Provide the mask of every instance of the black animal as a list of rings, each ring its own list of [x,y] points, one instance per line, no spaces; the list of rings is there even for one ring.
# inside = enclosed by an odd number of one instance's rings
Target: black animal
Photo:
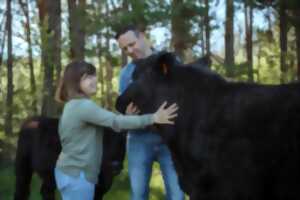
[[[178,116],[174,126],[166,125],[161,125],[154,127],[170,148],[181,187],[189,195],[191,200],[293,200],[300,199],[300,82],[281,85],[266,85],[238,82],[228,82],[219,75],[195,63],[186,65],[176,62],[172,53],[163,52],[135,62],[136,68],[133,74],[133,82],[123,94],[118,98],[116,107],[123,113],[127,104],[132,101],[138,106],[142,113],[154,112],[162,102],[166,100],[170,103],[176,102],[179,106]]]
[[[54,169],[56,161],[61,150],[61,147],[58,134],[58,119],[54,118],[40,117],[34,117],[25,121],[21,128],[18,140],[18,143],[16,155],[15,169],[16,175],[16,188],[14,198],[16,200],[25,200],[29,199],[30,191],[30,184],[33,172],[36,172],[40,177],[42,181],[40,192],[42,196],[43,200],[55,200],[55,192],[56,186],[54,176]],[[126,139],[124,134],[114,133],[111,129],[105,128],[104,130],[103,145],[103,154],[101,170],[95,192],[95,200],[99,200],[103,198],[103,195],[110,189],[114,177],[120,173],[123,167],[123,161],[125,157],[125,149]]]

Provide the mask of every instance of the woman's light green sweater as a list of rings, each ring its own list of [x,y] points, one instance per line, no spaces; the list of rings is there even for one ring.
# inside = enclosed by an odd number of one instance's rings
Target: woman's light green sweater
[[[80,175],[80,171],[84,171],[87,180],[96,184],[102,159],[102,144],[103,132],[102,127],[110,127],[118,132],[124,129],[135,129],[144,128],[145,126],[153,124],[153,114],[137,116],[126,116],[113,113],[102,108],[89,99],[84,98],[70,100],[66,103],[59,123],[59,133],[62,149],[56,164],[56,167],[68,175],[76,177]]]

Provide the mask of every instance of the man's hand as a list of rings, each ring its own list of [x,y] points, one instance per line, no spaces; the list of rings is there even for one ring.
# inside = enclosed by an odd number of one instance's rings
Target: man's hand
[[[136,115],[140,113],[140,111],[137,106],[134,105],[132,101],[127,107],[125,113],[125,114],[130,115]]]

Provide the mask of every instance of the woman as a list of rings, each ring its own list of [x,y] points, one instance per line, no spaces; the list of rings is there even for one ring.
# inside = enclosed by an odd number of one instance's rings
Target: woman
[[[56,99],[60,102],[65,103],[62,115],[59,124],[59,133],[62,149],[57,161],[55,171],[55,177],[58,189],[60,190],[63,200],[92,200],[94,196],[94,190],[100,169],[102,154],[102,139],[103,135],[101,127],[110,127],[117,131],[124,129],[138,129],[155,123],[162,124],[174,124],[171,120],[177,116],[176,112],[178,108],[175,103],[165,109],[166,103],[165,101],[155,113],[138,116],[134,115],[129,116],[119,115],[104,109],[91,100],[90,98],[96,91],[97,80],[95,67],[91,64],[81,61],[74,61],[66,66],[64,73],[56,93]],[[127,107],[126,114],[136,114],[138,110],[132,103]]]

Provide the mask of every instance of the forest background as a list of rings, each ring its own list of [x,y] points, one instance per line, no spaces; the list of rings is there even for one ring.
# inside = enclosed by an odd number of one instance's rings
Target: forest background
[[[149,0],[145,1],[133,0],[0,0],[0,111],[1,115],[0,124],[0,199],[12,199],[15,178],[13,167],[15,156],[17,138],[21,123],[28,117],[36,115],[59,117],[62,107],[54,101],[54,93],[60,76],[66,64],[74,59],[83,59],[96,65],[99,84],[95,100],[104,107],[114,111],[114,103],[118,93],[118,77],[120,70],[130,59],[119,49],[114,37],[116,30],[123,24],[135,24],[146,33],[155,49],[173,51],[186,63],[203,56],[208,56],[211,61],[210,68],[233,81],[254,82],[268,84],[280,84],[299,80],[300,76],[300,0]],[[112,191],[106,195],[105,199],[129,199],[129,187],[127,165],[114,183]],[[163,199],[163,184],[158,167],[155,164],[151,184],[151,200]],[[39,178],[34,176],[32,199],[39,199]]]

